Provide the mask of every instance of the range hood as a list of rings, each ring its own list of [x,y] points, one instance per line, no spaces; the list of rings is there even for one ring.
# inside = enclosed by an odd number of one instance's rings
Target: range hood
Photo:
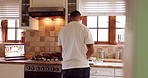
[[[34,17],[32,18],[37,17],[42,17],[55,16],[65,16],[65,9],[62,7],[30,7],[29,10],[29,16]]]

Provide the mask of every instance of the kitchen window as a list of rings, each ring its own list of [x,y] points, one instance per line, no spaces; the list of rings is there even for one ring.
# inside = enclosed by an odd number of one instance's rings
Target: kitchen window
[[[23,30],[21,29],[19,29],[19,19],[9,19],[8,21],[8,25],[7,32],[8,30],[7,35],[7,41],[20,41],[21,39],[21,32],[23,32]],[[11,37],[11,35],[12,35],[12,36]]]
[[[21,32],[23,32],[23,30],[21,29],[19,29],[19,19],[6,19],[8,20],[3,20],[4,25],[3,23],[1,27],[2,32],[1,30],[1,35],[3,39],[1,41],[3,40],[3,42],[19,42],[21,39]],[[1,21],[1,23],[2,23],[2,22]]]
[[[21,33],[23,30],[18,28],[19,26],[19,10],[20,0],[0,0],[0,24],[1,22],[0,29],[0,41],[3,42],[17,42],[21,40]]]
[[[89,28],[91,33],[92,33],[93,39],[96,44],[117,44],[119,40],[122,42],[124,42],[125,26],[125,22],[126,18],[125,16],[86,16],[84,20],[84,16],[82,20],[83,24],[84,24]]]
[[[126,16],[125,18],[126,10],[126,5],[125,0],[79,0],[77,6],[78,10],[80,11],[82,16],[83,16],[82,23],[86,25],[90,30],[92,34],[94,40],[96,44],[117,44],[118,41],[124,42],[125,25]]]

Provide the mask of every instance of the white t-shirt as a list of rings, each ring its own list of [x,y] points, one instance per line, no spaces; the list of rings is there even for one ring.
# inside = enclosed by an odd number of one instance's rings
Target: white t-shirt
[[[68,24],[60,31],[58,41],[58,45],[62,45],[62,55],[63,59],[62,64],[62,69],[80,68],[90,67],[89,66],[89,65],[86,54],[87,53],[87,49],[86,44],[93,44],[94,42],[92,38],[92,36],[88,28],[82,24],[78,22],[74,21],[72,22],[71,22]]]

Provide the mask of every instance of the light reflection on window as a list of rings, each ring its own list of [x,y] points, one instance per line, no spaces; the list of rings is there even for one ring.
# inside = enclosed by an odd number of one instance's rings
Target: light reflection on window
[[[8,27],[15,27],[16,25],[15,19],[9,19],[8,22]]]
[[[8,29],[8,35],[7,36],[8,40],[15,40],[15,29]]]
[[[109,21],[108,23],[109,17],[107,16],[99,16],[98,22],[99,26],[99,28],[108,28],[109,26]]]
[[[125,28],[126,22],[126,16],[116,16],[116,28]]]
[[[97,28],[97,16],[88,16],[87,19],[87,27],[92,28]]]
[[[98,41],[108,41],[108,29],[98,29]]]

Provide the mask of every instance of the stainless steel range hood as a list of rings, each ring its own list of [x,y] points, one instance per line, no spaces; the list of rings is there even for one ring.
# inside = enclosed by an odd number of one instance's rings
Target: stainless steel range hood
[[[29,10],[29,16],[34,17],[42,17],[55,16],[65,16],[65,9],[62,7],[30,7]]]

